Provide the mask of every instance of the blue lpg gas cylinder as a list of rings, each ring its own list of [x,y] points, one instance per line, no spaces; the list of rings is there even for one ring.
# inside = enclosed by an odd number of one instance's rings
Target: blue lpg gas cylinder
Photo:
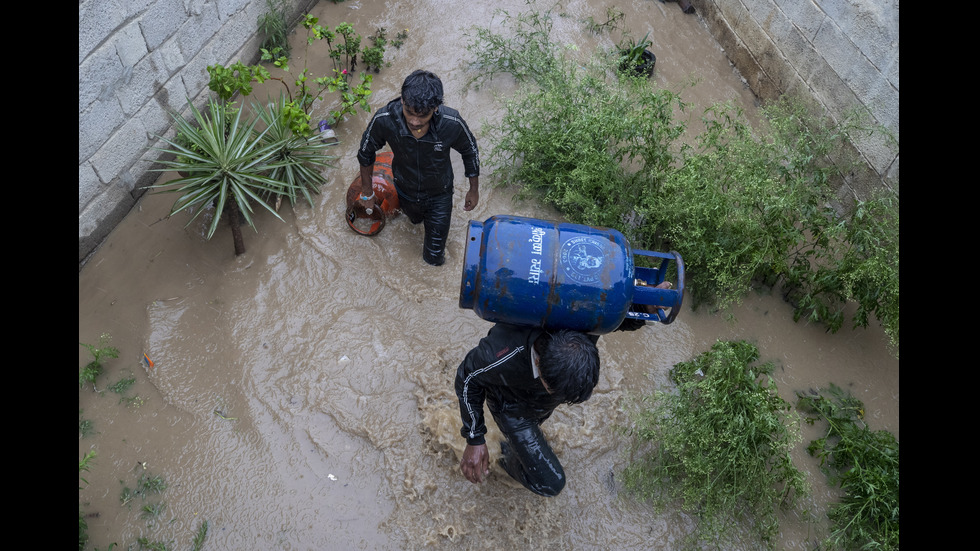
[[[569,329],[603,335],[615,330],[626,317],[671,324],[680,309],[683,290],[683,263],[679,254],[633,250],[621,232],[613,229],[547,221],[525,217],[498,215],[481,222],[472,220],[469,224],[459,299],[460,308],[471,308],[476,314],[487,321],[544,327],[548,329]],[[678,284],[676,289],[660,289],[652,287],[662,282],[670,260],[677,264]],[[634,267],[634,255],[652,256],[658,268]]]

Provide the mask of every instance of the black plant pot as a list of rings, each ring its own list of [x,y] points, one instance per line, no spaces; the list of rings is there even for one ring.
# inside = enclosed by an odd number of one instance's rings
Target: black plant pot
[[[621,71],[631,73],[637,76],[646,75],[648,78],[652,76],[655,68],[656,58],[654,54],[648,50],[644,50],[641,55],[641,61],[632,66],[629,65],[629,62],[624,61],[620,66]]]

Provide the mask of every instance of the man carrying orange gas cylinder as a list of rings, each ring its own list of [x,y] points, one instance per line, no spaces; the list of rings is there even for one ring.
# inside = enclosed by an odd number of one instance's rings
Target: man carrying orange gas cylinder
[[[363,133],[357,153],[360,170],[360,193],[355,202],[367,213],[382,204],[377,195],[373,180],[377,152],[386,145],[390,146],[392,154],[390,166],[399,209],[407,215],[413,224],[424,223],[423,259],[429,264],[438,266],[445,262],[445,248],[451,221],[453,194],[453,171],[449,150],[454,149],[462,155],[465,176],[469,182],[469,189],[465,196],[463,209],[470,212],[479,202],[479,155],[476,139],[458,111],[443,105],[443,86],[439,77],[428,71],[416,70],[403,81],[401,95],[376,112]],[[348,212],[349,222],[353,215]]]

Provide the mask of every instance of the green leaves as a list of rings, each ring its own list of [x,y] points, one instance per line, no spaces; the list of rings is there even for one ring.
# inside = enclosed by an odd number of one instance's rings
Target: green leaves
[[[174,148],[161,151],[183,155],[184,160],[161,161],[167,168],[158,170],[173,170],[186,173],[187,176],[150,187],[180,195],[171,210],[171,215],[187,210],[194,211],[187,225],[191,223],[213,204],[216,210],[207,231],[208,240],[213,236],[228,201],[234,201],[247,223],[254,228],[252,203],[257,204],[271,212],[277,218],[282,219],[271,206],[261,199],[260,194],[275,194],[292,185],[268,177],[267,171],[283,163],[273,158],[281,144],[262,140],[265,132],[253,132],[257,118],[242,122],[240,110],[236,110],[233,116],[228,114],[224,106],[213,100],[209,100],[207,118],[188,100],[196,125],[175,114],[174,119],[177,130],[194,146],[187,149],[170,140],[163,139]]]
[[[870,549],[899,550],[899,442],[888,431],[871,431],[864,422],[864,406],[862,402],[832,383],[827,389],[821,391],[797,392],[798,408],[808,415],[806,421],[811,424],[821,420],[827,422],[827,431],[823,437],[813,440],[807,448],[809,454],[820,459],[821,465],[833,484],[838,484],[845,493],[839,504],[834,505],[829,514],[833,525],[831,533],[824,542],[828,549]]]
[[[736,536],[733,525],[750,527],[759,541],[771,547],[778,528],[776,507],[793,505],[809,491],[804,474],[793,465],[789,452],[800,439],[797,429],[798,418],[790,412],[789,404],[778,396],[771,374],[774,367],[772,363],[757,364],[759,354],[756,346],[745,341],[719,341],[692,361],[675,364],[670,376],[677,386],[677,393],[658,392],[645,398],[633,412],[633,433],[637,438],[637,451],[622,476],[628,489],[660,506],[679,499],[684,510],[698,514],[699,524],[691,543],[706,541],[719,545]]]
[[[268,166],[268,174],[270,178],[282,184],[275,194],[288,197],[294,207],[300,193],[311,206],[315,206],[311,195],[319,193],[319,187],[326,181],[321,169],[334,166],[330,163],[335,157],[325,155],[325,149],[331,145],[321,142],[320,138],[309,131],[309,117],[295,103],[286,101],[283,95],[277,100],[262,104],[253,104],[252,109],[266,126],[260,142],[278,148],[272,158],[275,161]]]
[[[79,342],[79,344],[90,352],[92,360],[81,369],[79,375],[79,385],[81,389],[87,383],[91,383],[94,389],[97,378],[103,373],[104,369],[102,363],[105,358],[118,358],[119,350],[109,344],[111,337],[108,333],[104,333],[100,336],[99,345],[93,345]]]
[[[882,323],[896,350],[899,341],[898,274],[898,195],[886,192],[856,205],[837,205],[836,193],[849,164],[839,152],[854,129],[865,130],[858,116],[837,123],[810,116],[802,105],[785,99],[766,105],[761,128],[753,130],[741,110],[727,103],[710,106],[703,115],[704,128],[692,145],[677,143],[687,126],[676,115],[689,107],[673,92],[654,89],[648,81],[610,73],[620,59],[600,56],[585,64],[565,56],[567,51],[551,39],[552,13],[530,10],[514,15],[500,10],[502,21],[493,28],[476,28],[468,50],[474,55],[472,84],[484,84],[502,72],[511,75],[523,86],[506,104],[502,121],[488,124],[491,146],[486,158],[500,184],[518,187],[520,196],[540,196],[573,222],[620,229],[635,248],[678,251],[685,259],[687,282],[693,304],[727,309],[755,287],[779,287],[794,307],[795,317],[825,324],[831,332],[842,328],[848,304],[857,303],[853,324],[865,327],[873,316]],[[628,45],[639,50],[646,39]]]
[[[248,66],[238,61],[228,68],[218,64],[206,67],[210,77],[208,87],[213,91],[226,103],[236,94],[247,95],[251,94],[253,80],[261,83],[272,77],[262,65]]]

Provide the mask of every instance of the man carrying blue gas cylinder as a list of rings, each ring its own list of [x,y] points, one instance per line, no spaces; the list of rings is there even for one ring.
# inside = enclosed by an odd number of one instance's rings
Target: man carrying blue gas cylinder
[[[466,356],[458,368],[455,383],[462,422],[461,434],[467,442],[460,464],[461,471],[469,482],[480,483],[489,474],[490,454],[484,437],[487,431],[483,410],[484,402],[505,437],[498,463],[508,474],[534,493],[549,497],[559,495],[566,483],[563,467],[539,428],[559,404],[580,404],[590,398],[599,378],[600,360],[596,346],[599,336],[568,330],[550,331],[536,327],[497,323]],[[616,331],[639,329],[645,322],[626,318]],[[655,287],[668,290],[671,284],[665,281]],[[646,311],[647,305],[636,305]]]

